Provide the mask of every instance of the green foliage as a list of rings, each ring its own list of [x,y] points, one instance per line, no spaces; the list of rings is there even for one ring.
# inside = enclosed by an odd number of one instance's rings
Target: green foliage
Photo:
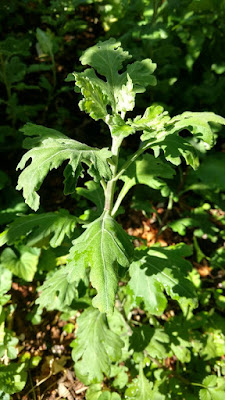
[[[1,259],[1,264],[5,267],[9,269],[13,274],[29,282],[32,281],[34,276],[37,269],[38,261],[39,261],[40,249],[36,248],[31,248],[27,246],[18,246],[19,257],[11,248],[7,248],[2,252]]]
[[[167,302],[164,291],[175,300],[178,301],[183,311],[186,313],[189,307],[194,308],[197,306],[196,300],[196,296],[193,285],[191,283],[185,276],[192,266],[187,261],[183,259],[183,256],[190,256],[192,253],[191,249],[187,246],[183,244],[179,244],[176,246],[172,246],[164,249],[162,248],[153,247],[149,250],[137,250],[134,260],[130,267],[130,274],[131,278],[129,284],[134,293],[134,297],[141,297],[145,304],[146,309],[151,313],[157,315],[161,315],[165,309]]]
[[[151,75],[154,71],[156,67],[149,58],[141,62],[136,62],[128,66],[126,72],[121,74],[117,73],[123,68],[123,63],[132,57],[120,47],[121,43],[111,39],[107,40],[109,41],[101,42],[87,50],[80,59],[83,65],[90,65],[93,69],[87,69],[82,73],[74,73],[75,81],[76,85],[80,88],[84,98],[79,104],[81,110],[89,113],[91,117],[97,120],[101,118],[104,121],[108,114],[107,110],[107,106],[111,106],[114,113],[118,114],[120,112],[125,113],[128,111],[132,111],[135,105],[135,94],[145,92],[146,86],[156,84],[155,78]],[[94,69],[99,74],[106,78],[106,82],[96,76]]]
[[[224,1],[147,1],[50,0],[48,6],[41,0],[37,4],[15,1],[9,5],[3,0],[0,32],[8,19],[14,24],[14,37],[4,35],[0,45],[0,76],[2,109],[6,116],[0,129],[2,149],[11,149],[6,159],[13,163],[19,158],[13,149],[21,146],[22,131],[26,136],[24,143],[25,152],[18,166],[21,171],[16,189],[21,190],[28,206],[37,211],[42,197],[40,214],[27,214],[28,208],[11,187],[14,177],[5,165],[5,153],[0,177],[1,201],[0,223],[7,226],[0,236],[0,244],[11,246],[3,248],[0,261],[0,398],[8,400],[10,394],[23,390],[27,377],[26,368],[33,365],[22,344],[20,311],[24,312],[24,303],[19,301],[17,307],[18,316],[14,322],[15,300],[19,288],[29,308],[26,320],[33,324],[39,324],[50,315],[42,310],[58,310],[57,316],[67,321],[60,339],[75,330],[75,339],[71,344],[76,377],[89,387],[86,393],[87,400],[154,399],[218,400],[225,396],[224,377],[225,327],[221,315],[225,306],[224,258],[225,219],[224,154],[219,131],[225,119],[214,113],[223,113],[224,65],[222,58],[224,18]],[[80,110],[74,110],[69,86],[61,83],[83,50],[91,42],[91,46],[79,57],[84,69],[76,63],[75,70],[65,81],[75,81],[75,90]],[[71,197],[59,196],[62,185],[60,174],[64,168],[64,194]],[[13,278],[12,301],[7,293],[11,288]],[[102,25],[109,33],[103,39]],[[16,327],[21,344],[12,331]],[[29,382],[22,395],[30,392]],[[27,20],[26,33],[20,29]],[[79,38],[84,30],[85,43]],[[24,10],[25,17],[19,16],[19,10]],[[210,155],[205,153],[217,144]],[[107,131],[112,142],[110,150]],[[96,37],[101,32],[102,42]],[[28,121],[22,130],[20,124]],[[36,23],[35,28],[30,24],[30,20]]]
[[[68,264],[70,269],[69,280],[77,282],[85,276],[85,268],[91,266],[90,279],[93,287],[97,289],[97,295],[93,300],[93,305],[98,308],[102,312],[110,313],[113,311],[118,278],[117,277],[119,266],[126,268],[129,266],[129,261],[132,257],[133,249],[132,245],[127,235],[116,221],[105,211],[101,217],[90,224],[82,235],[74,241],[70,253]]]
[[[91,385],[87,392],[86,398],[88,399],[86,400],[121,400],[121,398],[119,394],[115,392],[109,393],[111,392],[107,391],[102,392],[101,389],[101,385],[99,384],[94,384],[92,385]]]
[[[25,364],[23,364],[11,363],[10,365],[6,366],[0,366],[0,381],[1,389],[7,394],[13,394],[17,392],[20,392],[24,387],[26,383],[27,375],[25,368]]]
[[[39,207],[39,197],[36,192],[40,187],[47,173],[54,168],[58,168],[65,160],[70,160],[64,171],[65,181],[65,193],[68,194],[74,192],[77,178],[83,172],[82,162],[89,166],[88,173],[97,180],[102,176],[106,178],[110,177],[110,171],[106,161],[110,156],[111,153],[106,149],[95,149],[68,138],[62,134],[49,128],[41,127],[32,124],[25,127],[23,131],[30,136],[35,136],[31,142],[39,145],[34,147],[25,154],[18,165],[18,169],[24,169],[19,178],[17,188],[19,190],[23,189],[23,194],[26,202],[30,207],[36,211]],[[31,158],[32,162],[26,167],[26,163]]]
[[[132,187],[138,184],[144,184],[154,189],[158,189],[165,190],[167,186],[166,182],[162,180],[162,178],[171,179],[175,172],[172,168],[160,159],[155,159],[155,157],[149,154],[144,154],[141,158],[131,164],[129,168],[126,170],[124,175],[122,175],[120,179],[124,181],[124,185],[123,190],[124,192],[128,192]]]
[[[6,243],[10,245],[18,241],[22,238],[25,238],[27,246],[32,246],[36,244],[46,238],[51,237],[49,241],[50,246],[54,248],[59,246],[62,242],[66,236],[70,237],[76,225],[76,218],[68,213],[68,211],[62,209],[56,212],[40,214],[32,214],[24,216],[21,216],[11,223],[6,231],[1,234],[0,243],[2,245]]]
[[[205,387],[205,389],[201,389],[199,393],[200,399],[201,400],[222,400],[224,396],[225,392],[225,387],[224,380],[223,378],[219,378],[214,375],[212,375],[207,377],[203,380],[203,384]]]
[[[55,271],[53,275],[49,277],[39,289],[41,291],[41,295],[37,300],[37,304],[39,304],[41,308],[47,308],[48,310],[57,309],[61,310],[63,307],[68,306],[72,303],[72,301],[78,297],[78,293],[77,288],[74,282],[71,283],[68,279],[67,280],[70,270],[64,267]]]
[[[116,334],[109,330],[105,315],[93,308],[87,308],[78,319],[77,339],[72,344],[73,349],[72,352],[72,357],[75,362],[75,371],[78,377],[87,384],[101,382],[103,378],[103,373],[108,376],[110,373],[110,361],[118,361],[121,356],[121,349],[123,346],[123,341]],[[90,364],[90,358],[92,361]]]
[[[146,378],[143,372],[143,370],[141,367],[139,371],[139,375],[138,379],[134,380],[130,386],[128,388],[125,393],[125,397],[128,399],[133,400],[148,400],[151,395],[153,396],[153,389],[152,391],[153,386],[152,382],[149,382]]]

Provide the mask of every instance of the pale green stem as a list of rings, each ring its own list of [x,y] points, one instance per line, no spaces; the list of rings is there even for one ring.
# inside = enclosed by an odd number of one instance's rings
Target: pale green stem
[[[111,150],[113,157],[112,155],[112,160],[113,164],[111,165],[112,175],[112,180],[108,181],[105,193],[105,205],[104,209],[108,211],[111,215],[111,211],[113,206],[113,202],[115,189],[116,181],[115,177],[117,172],[118,162],[119,152],[120,148],[123,138],[121,137],[113,137],[112,142],[112,146]]]
[[[117,174],[115,169],[115,173],[112,179],[109,183],[111,182],[113,183],[114,181],[114,187],[115,189],[115,184],[116,182],[120,177],[135,160],[148,148],[150,147],[150,145],[145,143],[142,147],[138,149],[122,167],[118,173]],[[125,184],[124,185],[119,194],[116,202],[112,210],[111,214],[113,217],[116,213],[123,199],[131,187]],[[112,208],[112,203],[111,206]]]
[[[201,387],[206,389],[211,388],[213,388],[213,385],[212,387],[203,385],[203,384],[191,382],[189,383],[193,386]]]
[[[130,189],[133,185],[132,186],[128,185],[125,182],[121,190],[122,191],[120,191],[114,206],[112,210],[111,216],[112,215],[113,217],[116,213],[123,199],[126,195]]]
[[[118,173],[117,173],[113,179],[113,180],[117,181],[129,167],[144,151],[150,148],[153,144],[161,139],[163,139],[165,134],[163,131],[155,140],[150,143],[147,141],[142,143],[141,147],[132,155],[122,167]],[[131,187],[125,188],[125,184],[119,194],[115,205],[112,211],[112,215],[115,215],[116,212],[123,199]]]
[[[168,200],[167,210],[172,210],[173,206],[174,195],[172,191],[169,196],[169,202]]]
[[[106,191],[107,186],[105,181],[103,180],[105,179],[101,179],[100,182],[102,186],[102,187],[104,190],[105,193]]]
[[[150,144],[144,142],[142,146],[132,155],[122,167],[115,177],[114,180],[117,181],[120,177],[128,168],[143,152],[150,147]]]

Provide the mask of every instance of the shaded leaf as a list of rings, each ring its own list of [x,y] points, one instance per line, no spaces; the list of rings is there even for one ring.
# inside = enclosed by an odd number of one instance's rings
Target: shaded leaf
[[[201,207],[197,207],[189,213],[189,217],[185,217],[178,220],[175,220],[169,223],[169,225],[174,232],[178,232],[179,234],[185,236],[187,228],[195,228],[194,233],[195,236],[201,238],[209,238],[212,242],[216,242],[220,231],[218,227],[214,224],[210,217],[210,216],[207,212],[210,206],[205,204]]]
[[[181,243],[179,244],[165,248],[155,247],[151,247],[151,249],[142,250],[136,249],[135,261],[130,265],[130,274],[131,278],[129,284],[135,296],[144,300],[145,306],[149,312],[156,315],[160,315],[166,307],[167,302],[164,291],[175,300],[177,300],[184,312],[187,312],[188,307],[195,308],[197,305],[195,290],[193,285],[185,276],[190,269],[191,271],[191,264],[182,257],[192,255],[192,251],[190,247]]]
[[[127,193],[131,188],[137,184],[144,184],[154,189],[161,189],[168,186],[162,179],[163,178],[171,179],[175,172],[171,167],[159,159],[157,159],[153,156],[149,154],[145,154],[139,159],[131,164],[131,165],[126,171],[126,172],[119,178],[125,182],[123,189],[123,193]]]
[[[39,55],[42,56],[43,54],[48,55],[52,57],[53,57],[54,51],[54,42],[52,33],[50,31],[44,32],[42,29],[38,28],[36,30],[36,35],[42,54]]]
[[[121,400],[121,398],[119,394],[115,392],[111,392],[107,391],[106,390],[102,391],[101,386],[101,384],[94,384],[90,386],[86,394],[86,400]]]
[[[146,350],[151,357],[156,358],[162,359],[168,357],[168,352],[167,347],[168,346],[164,345],[169,343],[169,338],[168,334],[163,331],[163,329],[150,327],[151,326],[141,326],[133,329],[133,333],[130,339],[130,347],[136,352],[141,352]]]
[[[18,217],[14,222],[10,224],[4,235],[0,239],[0,245],[7,243],[10,245],[22,239],[22,238],[26,238],[26,243],[28,246],[32,246],[36,244],[40,241],[49,236],[51,237],[49,243],[54,248],[59,246],[63,241],[65,236],[70,237],[75,228],[76,224],[76,217],[70,215],[67,210],[62,209],[56,212],[52,212],[41,214],[32,214]]]
[[[103,212],[105,199],[104,194],[103,188],[97,183],[92,181],[85,182],[85,184],[87,188],[79,187],[76,188],[76,192],[80,195],[85,197],[85,198],[89,200],[97,206],[97,209],[100,214]]]
[[[225,172],[225,154],[217,152],[216,154],[212,154],[207,156],[203,161],[198,169],[196,173],[197,177],[211,190],[219,189],[220,190],[225,191],[225,184],[224,180]]]

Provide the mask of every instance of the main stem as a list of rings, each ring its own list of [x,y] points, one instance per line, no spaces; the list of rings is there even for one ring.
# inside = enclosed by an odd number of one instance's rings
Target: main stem
[[[112,146],[111,151],[113,156],[112,157],[112,162],[113,162],[111,166],[112,174],[112,178],[107,184],[105,195],[105,205],[104,209],[107,210],[111,214],[112,209],[113,205],[114,194],[115,190],[116,182],[115,178],[117,173],[118,164],[119,152],[122,141],[122,137],[118,136],[120,137],[113,137],[112,142]]]

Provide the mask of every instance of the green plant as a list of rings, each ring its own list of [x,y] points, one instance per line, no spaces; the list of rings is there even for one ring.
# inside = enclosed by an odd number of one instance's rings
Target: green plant
[[[66,211],[18,216],[1,235],[1,244],[16,245],[19,258],[10,247],[3,251],[1,261],[16,275],[30,282],[36,270],[42,241],[45,249],[59,247],[66,237],[73,240],[66,262],[61,260],[61,267],[52,271],[39,289],[41,294],[37,300],[38,308],[57,309],[66,313],[86,307],[77,320],[78,327],[75,340],[72,344],[72,357],[75,362],[75,372],[79,379],[90,387],[87,393],[87,399],[120,399],[123,395],[129,399],[148,400],[151,393],[152,398],[165,399],[167,394],[179,397],[186,393],[188,399],[194,399],[200,386],[200,398],[219,399],[224,393],[224,387],[219,378],[207,376],[214,372],[211,367],[198,376],[193,383],[190,370],[186,379],[180,375],[179,364],[195,363],[196,352],[204,356],[204,342],[210,347],[211,337],[206,326],[203,339],[189,331],[188,327],[199,328],[199,320],[192,312],[197,306],[196,286],[190,273],[192,269],[191,263],[183,258],[192,256],[192,247],[182,243],[162,248],[157,244],[150,249],[144,246],[134,249],[132,239],[115,219],[122,212],[121,205],[128,191],[138,183],[160,191],[163,196],[171,198],[172,190],[169,183],[175,174],[175,168],[184,161],[195,169],[199,166],[198,154],[191,141],[192,137],[208,151],[215,143],[214,130],[225,123],[225,119],[211,112],[188,112],[172,117],[158,104],[151,104],[141,116],[135,116],[134,111],[136,95],[145,92],[147,87],[157,85],[153,74],[157,66],[149,59],[129,63],[131,56],[121,48],[121,44],[112,38],[87,49],[80,59],[83,66],[89,66],[82,72],[70,74],[66,81],[75,81],[76,89],[82,96],[78,106],[96,121],[103,120],[112,139],[112,148],[93,148],[69,138],[56,130],[28,123],[22,130],[27,137],[23,143],[27,151],[17,167],[22,170],[18,182],[17,189],[22,190],[26,203],[36,212],[40,205],[40,198],[37,192],[48,172],[64,163],[64,191],[66,195],[77,193],[91,200],[97,207],[85,217],[71,215]],[[119,155],[124,138],[140,133],[140,143],[138,149],[125,160]],[[162,326],[157,319],[165,312],[169,298],[177,302],[183,313]],[[133,309],[142,309],[146,325],[135,327],[130,322]],[[95,181],[85,183],[88,189],[76,188],[77,180],[86,171]],[[177,370],[171,373],[161,361],[174,355],[177,361]],[[100,385],[104,375],[112,382],[115,392],[102,391]],[[222,351],[219,340],[215,356],[220,357]],[[222,338],[224,332],[215,327],[213,332]],[[83,233],[75,228],[84,222]],[[133,382],[128,383],[128,367]],[[33,270],[27,269],[32,264]]]

